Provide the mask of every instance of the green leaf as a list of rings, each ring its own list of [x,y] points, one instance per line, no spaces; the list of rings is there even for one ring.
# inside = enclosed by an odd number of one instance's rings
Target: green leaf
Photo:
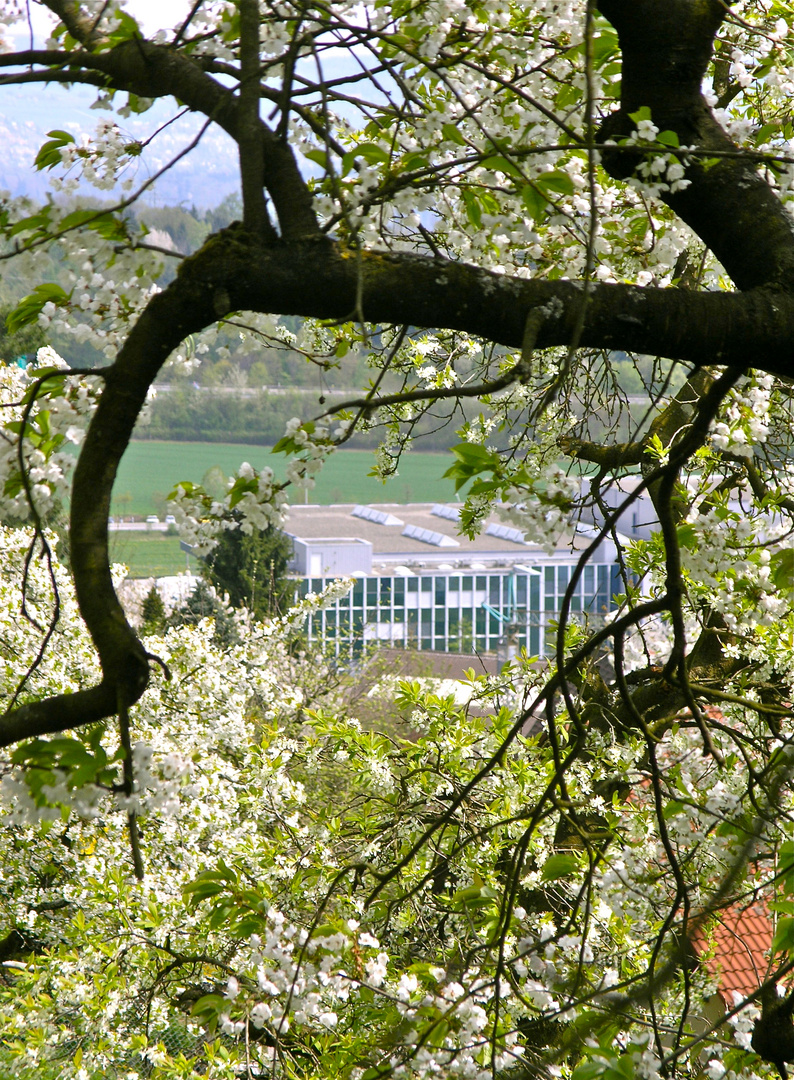
[[[500,172],[509,177],[523,181],[523,175],[520,169],[512,162],[503,156],[491,156],[481,162],[481,166],[491,171]]]
[[[780,918],[778,922],[772,944],[772,955],[784,952],[791,953],[794,949],[794,918]]]
[[[794,548],[788,547],[776,553],[771,557],[771,579],[777,588],[784,591],[794,591]]]
[[[356,145],[354,152],[357,157],[362,157],[368,162],[372,164],[377,163],[386,163],[391,159],[389,154],[382,146],[369,142]]]
[[[448,141],[450,141],[462,146],[466,146],[466,143],[458,128],[455,124],[446,123],[442,125],[441,129],[443,138]]]
[[[546,861],[543,867],[542,876],[542,880],[546,881],[559,879],[572,875],[579,867],[579,861],[575,855],[558,853],[550,856]]]
[[[452,452],[461,462],[484,469],[494,467],[498,464],[498,456],[493,453],[478,443],[463,442],[453,447]]]
[[[537,178],[536,183],[542,190],[551,192],[562,195],[571,195],[574,191],[574,186],[571,178],[568,174],[557,170],[542,174]]]
[[[21,300],[15,309],[9,313],[6,319],[6,325],[9,332],[14,333],[22,327],[35,321],[45,305],[51,301],[57,304],[61,304],[69,300],[69,295],[59,285],[52,283],[42,283],[33,292]]]
[[[469,188],[464,188],[461,193],[470,223],[480,229],[482,222],[482,209],[476,195]]]
[[[85,225],[106,239],[118,242],[129,238],[127,226],[124,220],[108,213],[103,214],[99,213],[95,210],[77,210],[65,216],[59,224],[62,229],[72,229]]]
[[[521,189],[521,199],[528,212],[529,216],[534,220],[541,218],[545,213],[548,205],[548,201],[542,191],[533,184],[525,184]]]
[[[50,206],[45,206],[38,212],[25,218],[20,219],[12,225],[8,232],[10,238],[25,232],[40,232],[46,229],[50,224]]]
[[[696,540],[697,538],[695,529],[692,524],[685,524],[678,527],[676,531],[678,542],[681,547],[692,551],[696,546]]]
[[[381,164],[386,163],[390,160],[387,152],[381,147],[373,143],[361,143],[343,156],[340,171],[341,175],[345,176],[350,170],[358,159],[362,158],[370,164]]]
[[[114,11],[114,19],[118,21],[115,28],[108,36],[111,47],[133,38],[141,38],[142,36],[139,26],[135,19],[127,12],[122,9],[118,9]]]
[[[327,170],[328,166],[328,154],[323,150],[315,150],[303,151],[303,156],[307,159],[319,165],[323,170]]]
[[[152,105],[152,100],[147,98],[142,99],[136,94],[132,92],[128,92],[128,106],[131,112],[138,114],[144,113],[150,109]],[[141,153],[140,148],[136,151],[132,148],[134,144],[127,144],[126,148],[126,152],[136,157]]]
[[[603,1080],[633,1080],[635,1073],[633,1062],[626,1054],[616,1059],[611,1059],[608,1067],[603,1074]]]
[[[596,68],[600,68],[611,59],[619,54],[619,45],[617,33],[609,26],[603,26],[599,28],[597,33],[593,40],[593,57]]]
[[[49,141],[41,146],[36,156],[34,164],[37,170],[50,169],[60,164],[62,160],[60,150],[71,142],[75,142],[74,136],[67,132],[59,129],[55,129],[47,133]]]
[[[226,998],[219,994],[208,994],[198,999],[193,1006],[191,1013],[194,1016],[204,1018],[205,1022],[211,1019],[216,1019],[228,1003]]]
[[[602,1062],[588,1060],[578,1065],[572,1072],[571,1080],[594,1080],[601,1075],[604,1066]]]
[[[456,491],[465,485],[471,478],[480,473],[485,472],[498,473],[500,468],[499,456],[487,450],[479,444],[463,443],[453,448],[453,452],[457,460],[444,472],[444,477],[454,479]]]
[[[640,121],[649,121],[652,119],[651,114],[651,109],[647,106],[643,106],[634,112],[629,114],[630,118],[635,121],[635,124],[639,124]]]

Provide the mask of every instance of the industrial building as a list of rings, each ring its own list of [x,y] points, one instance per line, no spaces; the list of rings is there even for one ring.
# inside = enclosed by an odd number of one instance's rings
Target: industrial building
[[[548,655],[553,649],[554,628],[563,597],[580,556],[596,536],[592,527],[571,527],[552,554],[524,540],[522,533],[493,514],[485,520],[481,534],[472,540],[458,533],[459,504],[293,506],[284,530],[293,538],[292,575],[300,581],[299,593],[320,592],[331,579],[352,575],[356,580],[351,592],[308,621],[308,637],[332,647],[338,654],[355,655],[365,643],[380,642],[396,647],[449,652],[499,652],[510,655],[522,646],[534,656]],[[584,568],[572,598],[571,616],[597,627],[615,605],[614,596],[624,591],[613,540],[604,539]]]

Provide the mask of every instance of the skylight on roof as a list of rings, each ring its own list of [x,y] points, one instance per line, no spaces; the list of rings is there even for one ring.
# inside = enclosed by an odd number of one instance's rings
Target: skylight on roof
[[[402,525],[403,521],[395,516],[385,511],[376,509],[370,506],[360,505],[356,505],[351,512],[351,516],[355,516],[379,525]]]
[[[402,535],[409,537],[434,546],[443,547],[460,546],[459,542],[453,538],[444,534],[420,527],[409,523],[402,531]]]
[[[486,533],[493,536],[519,544],[525,545],[524,533],[521,530],[498,523],[492,523],[487,526]]]
[[[448,520],[459,521],[461,507],[442,504],[436,504],[432,507],[431,514],[444,518]]]

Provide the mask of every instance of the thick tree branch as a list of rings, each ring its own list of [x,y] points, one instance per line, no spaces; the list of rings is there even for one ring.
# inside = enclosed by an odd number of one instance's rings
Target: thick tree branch
[[[42,0],[43,4],[61,21],[75,41],[88,48],[92,48],[102,43],[103,39],[97,30],[94,20],[89,18],[81,9],[78,0]]]
[[[713,38],[729,8],[719,0],[664,0],[600,0],[599,9],[617,29],[623,58],[620,111],[609,116],[599,131],[599,140],[610,138],[616,141],[631,135],[636,126],[630,114],[647,105],[658,129],[675,131],[682,146],[693,146],[704,152],[735,153],[739,150],[717,122],[701,94],[701,84],[712,53]],[[687,167],[688,188],[661,196],[712,250],[741,290],[770,284],[789,291],[794,290],[794,235],[791,218],[752,161],[730,155],[711,162],[694,161]],[[616,178],[629,177],[643,158],[636,150],[616,150],[603,156],[604,167]]]
[[[581,292],[575,283],[516,280],[469,266],[402,254],[354,253],[327,240],[288,245],[255,243],[239,225],[209,240],[202,250],[182,263],[176,280],[150,303],[130,335],[116,362],[106,372],[106,388],[85,440],[75,474],[72,503],[72,560],[80,609],[96,644],[106,681],[97,689],[21,708],[0,721],[0,746],[28,736],[86,723],[115,712],[119,682],[130,705],[142,694],[149,675],[144,651],[126,620],[112,587],[107,550],[107,520],[116,470],[150,386],[162,363],[183,338],[235,310],[290,313],[327,318],[346,318],[359,295],[365,315],[370,321],[429,326],[442,325],[482,336],[520,349],[529,316],[538,317],[537,347],[566,346],[580,314]],[[594,284],[580,340],[585,345],[609,347],[614,343],[640,351],[653,351],[697,364],[716,347],[723,364],[745,367],[750,358],[767,371],[793,372],[794,300],[761,290],[749,294],[693,293]]]
[[[511,278],[463,264],[402,253],[354,252],[320,236],[309,193],[289,147],[261,122],[246,134],[244,116],[252,117],[255,103],[241,100],[179,52],[136,39],[101,52],[58,53],[59,71],[98,72],[114,87],[152,98],[170,94],[219,123],[245,149],[246,170],[255,141],[262,145],[262,174],[249,177],[249,191],[269,190],[281,227],[281,241],[252,221],[213,237],[197,255],[185,260],[175,281],[149,304],[108,374],[106,389],[83,446],[75,476],[72,506],[72,559],[80,608],[98,649],[104,680],[96,689],[19,708],[0,721],[0,746],[26,736],[72,727],[116,712],[119,695],[130,705],[140,697],[148,678],[148,661],[113,592],[108,562],[107,519],[115,473],[150,385],[165,359],[184,337],[237,310],[344,320],[353,309],[369,322],[455,329],[520,350],[529,319],[537,329],[535,348],[582,346],[650,353],[690,363],[696,368],[714,365],[743,369],[752,365],[779,376],[794,377],[794,240],[788,218],[768,185],[744,161],[724,158],[713,167],[689,166],[690,189],[670,195],[668,201],[714,250],[745,293],[647,289],[592,282],[582,317],[582,283]],[[619,137],[634,127],[628,113],[649,104],[656,124],[677,131],[682,141],[707,150],[735,150],[707,109],[700,94],[700,82],[724,8],[716,2],[602,0],[601,8],[618,30],[625,58],[621,111],[609,119],[606,133]],[[637,166],[636,151],[617,149],[605,162],[613,173],[626,175]],[[252,21],[244,70],[258,67]],[[54,63],[52,54],[42,54],[42,63]],[[52,0],[51,10],[66,9]]]
[[[529,315],[541,315],[535,348],[569,345],[581,304],[581,287],[577,282],[522,279],[493,273],[469,265],[403,253],[353,252],[328,240],[289,245],[251,246],[230,234],[211,240],[212,262],[198,254],[185,262],[181,272],[204,294],[208,312],[216,311],[219,316],[238,309],[336,319],[346,319],[360,295],[364,316],[369,322],[406,324],[417,327],[444,327],[476,335],[519,350]],[[758,289],[745,294],[652,289],[605,283],[592,284],[580,344],[585,347],[616,348],[662,356],[694,365],[751,366],[782,376],[794,376],[794,299],[771,289]]]
[[[253,236],[269,239],[273,238],[273,230],[268,217],[264,196],[264,157],[262,143],[262,125],[259,113],[260,100],[259,13],[258,0],[239,0],[240,26],[240,67],[238,142],[243,202],[243,223]]]

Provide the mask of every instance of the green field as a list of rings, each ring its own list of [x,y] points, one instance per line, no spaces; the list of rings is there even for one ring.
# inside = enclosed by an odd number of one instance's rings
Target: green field
[[[162,532],[156,531],[151,533],[131,532],[123,531],[111,531],[109,546],[111,563],[124,563],[128,568],[132,577],[159,577],[175,575],[188,569],[195,574],[200,572],[200,563],[194,557],[188,556],[180,549],[178,536],[168,536]]]
[[[258,469],[267,464],[280,476],[285,476],[287,461],[283,455],[272,455],[268,448],[254,445],[195,442],[136,441],[131,444],[122,461],[114,490],[113,513],[117,516],[143,516],[166,513],[164,500],[179,480],[200,482],[209,469],[217,465],[229,476],[245,460]],[[330,458],[309,495],[309,501],[318,504],[341,502],[371,503],[376,502],[447,501],[455,499],[452,481],[441,479],[452,460],[449,454],[409,452],[401,461],[399,475],[384,483],[367,475],[375,460],[372,451],[340,450]],[[186,570],[186,555],[180,550],[178,537],[159,532],[112,531],[110,535],[111,561],[127,564],[133,577],[143,577],[172,575]],[[297,502],[304,492],[288,490],[288,497]],[[195,559],[189,557],[190,569],[195,573],[199,566]]]
[[[265,446],[188,442],[136,441],[131,444],[122,460],[114,490],[113,513],[120,516],[159,514],[164,513],[163,500],[180,480],[200,482],[207,470],[217,465],[229,476],[245,460],[258,469],[267,464],[282,478],[286,475],[287,459],[282,455],[273,455]],[[318,504],[341,502],[369,503],[374,502],[449,501],[455,497],[452,481],[441,479],[452,460],[449,454],[410,452],[402,458],[398,475],[385,483],[367,474],[374,464],[373,451],[341,450],[333,454],[318,477],[317,485],[309,494],[309,501]],[[287,490],[291,501],[303,501],[304,492]]]

